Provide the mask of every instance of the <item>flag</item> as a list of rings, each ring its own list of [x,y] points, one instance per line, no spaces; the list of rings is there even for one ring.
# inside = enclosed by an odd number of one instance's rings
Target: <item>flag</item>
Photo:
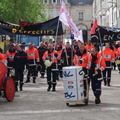
[[[80,32],[80,35],[79,36],[75,36],[75,38],[78,42],[81,41],[79,42],[84,41],[83,39],[83,35],[82,30],[78,31]]]
[[[78,39],[80,37],[80,33],[77,27],[71,17],[68,11],[67,10],[67,9],[63,0],[62,1],[62,2],[60,14],[59,19],[62,23],[70,28],[72,35],[73,33],[75,37],[76,36]],[[82,43],[84,42],[82,41],[81,41]],[[82,40],[82,39],[81,38],[81,40]]]
[[[96,34],[95,33],[96,28],[98,28],[97,19],[95,19],[94,23],[90,32],[90,35]]]

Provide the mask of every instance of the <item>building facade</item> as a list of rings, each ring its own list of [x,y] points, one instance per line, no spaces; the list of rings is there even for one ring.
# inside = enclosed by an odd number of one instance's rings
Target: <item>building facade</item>
[[[96,17],[98,21],[98,25],[106,26],[110,27],[114,27],[119,28],[120,26],[120,21],[119,23],[120,19],[120,0],[94,0],[93,3],[93,21]]]
[[[84,41],[87,41],[88,40],[91,27],[92,19],[93,21],[92,17],[93,13],[92,8],[93,0],[64,0],[68,11],[70,14],[72,18],[79,30],[83,30],[83,33]],[[59,16],[60,12],[61,4],[62,0],[45,0],[46,3],[48,7],[47,8],[47,15],[51,17],[49,18],[55,18],[53,17]],[[61,39],[66,38],[70,38],[71,31],[70,30],[68,27],[63,25],[63,28],[64,34],[61,38]],[[60,37],[59,38],[60,40]]]

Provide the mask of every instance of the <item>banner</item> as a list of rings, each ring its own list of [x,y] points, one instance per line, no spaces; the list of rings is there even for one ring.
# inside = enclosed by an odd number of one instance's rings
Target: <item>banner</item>
[[[75,39],[79,42],[80,41],[84,41],[83,38],[83,34],[82,30],[78,31],[80,32],[80,35],[78,36],[74,36]]]
[[[57,18],[54,18],[45,22],[35,25],[25,26],[24,27],[17,25],[11,24],[6,22],[0,21],[0,34],[7,35],[16,35],[14,34],[25,35],[38,36],[42,36],[46,35],[45,36],[49,35],[53,36],[56,35],[57,25],[59,18],[60,17],[55,17]],[[59,22],[58,35],[63,35],[63,31],[62,24],[63,23]]]
[[[34,26],[32,25],[37,25],[41,23],[31,23],[26,21],[20,20],[19,23],[19,25],[23,27],[26,26],[32,26],[30,25]]]
[[[69,27],[72,33],[72,35],[73,33],[75,37],[76,35],[76,40],[79,40],[83,43],[84,42],[80,40],[81,37],[80,38],[80,33],[77,27],[71,17],[68,11],[67,10],[67,9],[63,0],[62,1],[61,11],[60,15],[59,20],[65,24],[65,25]]]
[[[98,31],[100,32],[101,40],[102,38],[102,43],[106,43],[110,42],[119,41],[120,39],[120,28],[114,28],[101,26],[97,26],[99,27],[97,28],[95,34],[91,35],[91,42],[100,43],[100,40]]]

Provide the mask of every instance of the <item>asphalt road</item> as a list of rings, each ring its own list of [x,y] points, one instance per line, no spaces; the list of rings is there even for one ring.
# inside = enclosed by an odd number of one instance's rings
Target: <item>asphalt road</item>
[[[37,78],[36,84],[33,84],[31,78],[31,83],[25,84],[24,85],[23,89],[25,90],[21,92],[20,91],[16,93],[15,97],[13,102],[8,102],[4,99],[0,97],[0,120],[28,120],[26,119],[33,120],[119,120],[120,118],[120,74],[118,74],[118,71],[113,71],[112,74],[112,79],[111,86],[109,87],[102,85],[102,91],[101,102],[103,102],[99,105],[95,105],[94,101],[95,99],[91,89],[90,87],[89,96],[89,103],[86,107],[84,103],[83,103],[75,105],[75,104],[69,105],[71,106],[66,106],[64,99],[63,84],[63,80],[58,81],[57,87],[57,91],[55,92],[47,92],[47,89],[46,78],[44,79]]]

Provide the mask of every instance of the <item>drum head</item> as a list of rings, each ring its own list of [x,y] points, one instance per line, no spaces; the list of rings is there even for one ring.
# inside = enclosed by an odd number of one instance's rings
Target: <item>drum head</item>
[[[15,93],[15,85],[14,81],[12,77],[7,77],[9,78],[6,78],[5,82],[4,86],[5,84],[4,89],[4,94],[7,100],[10,102],[14,99]]]

